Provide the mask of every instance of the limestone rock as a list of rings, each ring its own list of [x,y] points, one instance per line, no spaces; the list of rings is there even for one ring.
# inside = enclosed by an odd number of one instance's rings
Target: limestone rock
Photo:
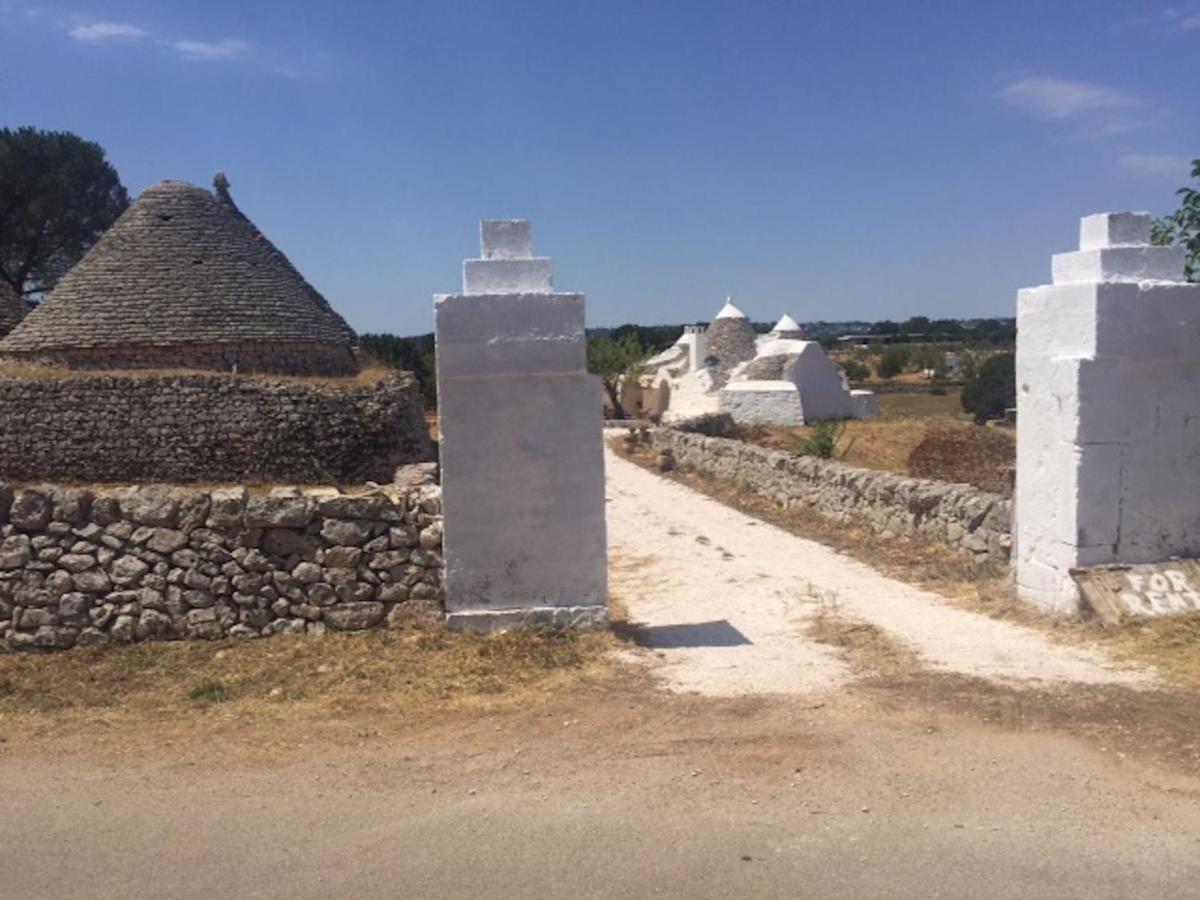
[[[353,631],[367,629],[379,624],[383,620],[385,612],[384,605],[376,601],[342,603],[325,609],[323,619],[331,627],[339,631]]]

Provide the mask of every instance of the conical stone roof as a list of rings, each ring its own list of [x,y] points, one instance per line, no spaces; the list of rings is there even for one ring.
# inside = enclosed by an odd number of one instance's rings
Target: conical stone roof
[[[715,361],[709,366],[714,386],[721,387],[727,382],[731,370],[738,364],[754,358],[757,352],[756,335],[751,323],[732,302],[731,298],[727,298],[725,305],[706,331],[706,359]]]
[[[27,313],[27,306],[24,300],[12,290],[6,282],[0,281],[0,338],[6,335],[20,323]]]
[[[175,365],[220,368],[237,365],[246,370],[313,372],[353,371],[354,332],[281,253],[231,202],[223,176],[217,176],[218,195],[183,182],[164,181],[147,189],[34,311],[0,343],[0,355],[47,358],[85,367],[140,367],[177,361]]]

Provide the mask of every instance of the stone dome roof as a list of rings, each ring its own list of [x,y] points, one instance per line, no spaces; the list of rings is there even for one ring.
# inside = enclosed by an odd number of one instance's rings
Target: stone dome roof
[[[706,358],[716,361],[709,367],[714,385],[719,387],[724,385],[734,367],[755,357],[757,350],[756,334],[750,321],[728,300],[706,331]]]
[[[293,355],[315,345],[322,352],[349,353],[356,340],[354,332],[269,240],[233,205],[223,176],[217,176],[217,195],[183,182],[165,181],[146,189],[42,303],[0,344],[0,354],[71,357],[76,352],[107,353],[110,363],[116,350],[136,357],[139,348],[179,348],[189,345],[246,347],[265,344],[288,348]]]
[[[12,290],[6,282],[0,281],[0,337],[6,335],[20,323],[26,315],[28,310],[26,302]]]

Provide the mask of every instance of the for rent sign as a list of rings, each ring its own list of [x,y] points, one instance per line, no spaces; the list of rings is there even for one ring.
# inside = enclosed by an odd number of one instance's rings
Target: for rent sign
[[[1076,569],[1072,573],[1084,598],[1101,618],[1111,623],[1128,616],[1156,616],[1200,610],[1200,561],[1188,559],[1147,565],[1107,566]]]

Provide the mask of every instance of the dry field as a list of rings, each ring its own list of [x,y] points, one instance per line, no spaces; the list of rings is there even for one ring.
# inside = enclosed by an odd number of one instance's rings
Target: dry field
[[[526,701],[607,671],[607,653],[617,642],[610,634],[519,630],[493,635],[450,632],[433,619],[415,618],[409,627],[397,630],[314,637],[275,636],[269,640],[244,642],[150,642],[121,646],[81,647],[53,655],[0,651],[0,743],[9,729],[56,731],[118,726],[135,722],[188,725],[198,718],[223,723],[327,719],[354,713],[376,713],[405,718],[453,708],[492,707]]]
[[[1015,433],[1009,429],[976,427],[962,411],[957,390],[942,395],[922,394],[883,394],[879,396],[880,415],[877,419],[846,422],[840,448],[846,455],[841,459],[849,465],[906,475],[971,484],[981,489],[1006,495],[1011,492],[1007,472],[1015,463]],[[793,434],[807,434],[809,428],[757,427],[742,428],[741,439],[776,449],[791,449]]]

